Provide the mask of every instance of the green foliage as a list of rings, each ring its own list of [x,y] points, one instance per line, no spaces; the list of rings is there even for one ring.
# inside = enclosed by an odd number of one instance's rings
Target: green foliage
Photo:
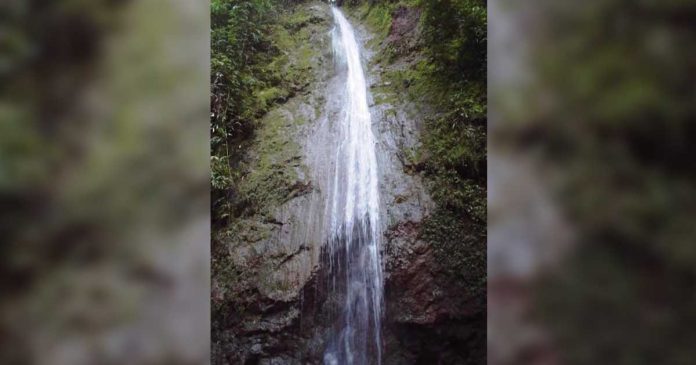
[[[485,188],[480,186],[476,181],[469,179],[464,179],[452,170],[442,168],[430,173],[431,180],[429,185],[433,199],[442,207],[451,211],[456,215],[465,218],[472,219],[481,224],[485,224],[487,211]]]
[[[401,1],[349,1],[351,5],[360,5],[354,8],[356,16],[362,18],[377,36],[374,45],[380,50],[374,59],[385,68],[383,75],[387,83],[373,87],[375,103],[398,104],[398,98],[405,96],[417,106],[426,102],[427,107],[420,111],[420,115],[428,115],[423,122],[421,148],[415,151],[404,151],[407,173],[421,172],[425,177],[431,195],[438,207],[437,211],[424,222],[423,238],[432,243],[444,267],[478,295],[483,295],[486,278],[485,270],[487,205],[486,179],[487,169],[487,120],[486,77],[487,19],[485,2],[478,0]],[[417,11],[421,14],[419,26],[422,39],[415,41],[408,39],[410,29],[403,28]],[[403,42],[412,42],[407,47]]]
[[[253,90],[263,81],[258,79],[257,66],[262,59],[262,51],[266,51],[271,47],[267,35],[272,17],[272,3],[268,0],[212,0],[211,5],[211,169],[212,208],[213,220],[228,218],[230,209],[228,200],[233,197],[233,167],[241,158],[241,145],[253,131],[253,121],[256,111]]]
[[[693,156],[696,150],[691,142],[696,137],[694,100],[695,88],[692,60],[696,54],[696,28],[683,17],[694,8],[682,1],[650,2],[606,0],[586,3],[567,1],[535,1],[544,37],[530,42],[537,92],[524,93],[520,101],[525,113],[509,113],[518,120],[502,133],[525,153],[532,151],[554,170],[557,197],[575,229],[577,250],[563,266],[563,270],[544,282],[538,303],[543,306],[542,314],[556,338],[563,363],[580,364],[603,362],[610,356],[615,364],[687,363],[694,337],[687,329],[693,321],[695,260],[693,215],[696,207]]]
[[[486,22],[485,3],[480,1],[458,0],[422,1],[416,4],[422,10],[421,25],[424,37],[423,48],[424,59],[405,70],[398,70],[387,75],[400,92],[407,94],[415,101],[426,100],[440,112],[425,121],[422,140],[423,146],[419,153],[420,159],[417,163],[429,178],[432,195],[440,205],[456,216],[466,217],[482,225],[486,225],[486,128],[487,124],[486,75]],[[389,46],[382,48],[389,53]],[[408,6],[401,3],[397,6]]]
[[[242,128],[253,116],[251,92],[255,86],[266,81],[258,77],[258,65],[272,48],[267,35],[275,13],[271,0],[214,0],[211,4],[211,46],[212,120],[213,124],[223,126],[226,132],[232,135],[236,130]]]
[[[437,97],[433,102],[444,112],[425,123],[422,154],[427,157],[423,163],[426,174],[431,177],[431,192],[436,202],[456,216],[467,217],[483,228],[486,224],[486,162],[487,158],[486,145],[487,108],[486,101],[486,20],[485,2],[470,0],[421,1],[423,10],[422,21],[423,32],[426,43],[425,52],[429,59],[429,67],[423,67],[423,82],[438,90]]]
[[[481,299],[485,297],[486,279],[486,227],[472,222],[452,214],[451,210],[445,209],[438,209],[435,213],[425,220],[421,233],[421,238],[433,244],[434,253],[444,270],[457,279],[456,282],[465,287],[472,298],[477,298]]]
[[[390,3],[382,3],[376,6],[373,2],[364,2],[358,10],[361,14],[361,16],[376,34],[376,35],[380,40],[387,36],[392,22],[392,17],[391,15],[394,8]]]
[[[383,74],[390,82],[388,88],[376,87],[375,103],[391,102],[390,91],[396,95],[406,95],[417,104],[425,100],[437,110],[433,117],[425,119],[422,140],[423,144],[418,161],[413,161],[430,179],[431,193],[438,203],[456,216],[466,217],[482,225],[486,225],[486,127],[487,123],[486,76],[486,14],[484,1],[471,0],[442,0],[436,1],[363,2],[357,13],[366,19],[368,24],[380,37],[382,44],[377,59],[381,63],[392,63],[399,57],[409,58],[413,55],[394,53],[395,48],[403,48],[398,37],[385,41],[395,16],[409,16],[413,8],[421,12],[420,25],[424,39],[420,40],[421,46],[415,47],[408,52],[418,52],[419,62],[412,62],[408,68],[398,67]],[[401,28],[398,32],[409,31]]]
[[[486,222],[486,175],[487,171],[485,107],[465,93],[453,93],[449,102],[455,106],[452,110],[433,120],[427,121],[423,142],[424,154],[428,157],[423,163],[426,174],[432,178],[431,193],[438,203],[454,212],[468,217],[485,226]]]
[[[265,0],[216,0],[211,3],[211,119],[212,217],[214,222],[224,224],[235,215],[257,211],[258,207],[248,205],[261,204],[267,194],[281,197],[284,184],[290,182],[293,173],[276,174],[267,166],[255,166],[260,171],[251,171],[243,162],[248,147],[254,143],[258,149],[272,149],[264,152],[273,155],[277,153],[294,156],[276,135],[268,131],[277,131],[279,117],[264,118],[274,105],[285,102],[309,85],[315,65],[314,53],[310,39],[313,31],[310,26],[323,20],[303,6],[283,6],[284,2]],[[261,184],[252,189],[246,189],[248,180]],[[267,174],[267,180],[256,173]],[[255,136],[260,130],[261,136]]]
[[[434,1],[420,1],[423,11],[422,19],[423,23],[424,36],[430,55],[438,66],[438,72],[442,73],[444,77],[452,77],[456,80],[469,80],[477,82],[485,82],[486,78],[487,48],[487,22],[486,3],[482,0],[434,0]]]
[[[265,92],[255,92],[269,81],[267,75],[261,68],[262,62],[271,56],[274,47],[269,36],[275,14],[275,8],[271,0],[212,0],[211,5],[211,125],[211,183],[213,202],[213,220],[229,218],[230,206],[229,200],[234,196],[235,167],[241,159],[244,146],[253,132],[255,118],[265,110],[269,102],[280,95],[270,89]]]

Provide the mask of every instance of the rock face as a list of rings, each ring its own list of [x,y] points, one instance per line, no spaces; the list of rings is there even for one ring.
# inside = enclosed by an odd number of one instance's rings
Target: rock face
[[[268,111],[260,120],[253,143],[244,161],[249,172],[241,180],[237,199],[248,203],[249,210],[216,235],[212,244],[220,249],[213,255],[222,269],[212,280],[213,330],[213,350],[212,359],[214,364],[295,364],[316,362],[318,346],[313,344],[315,324],[307,321],[302,315],[314,310],[303,305],[303,300],[312,301],[310,286],[319,269],[322,231],[321,222],[323,195],[308,164],[306,144],[316,121],[320,119],[324,107],[326,83],[332,71],[331,43],[329,33],[332,22],[329,6],[319,3],[308,3],[284,12],[273,40],[279,49],[279,54],[274,60],[279,72],[301,76],[284,98],[275,98]],[[284,94],[272,89],[260,95]]]
[[[485,283],[478,282],[485,272],[468,271],[458,247],[470,247],[484,255],[474,260],[485,262],[485,242],[474,239],[467,232],[467,222],[440,220],[437,213],[438,207],[428,195],[428,179],[419,172],[418,162],[412,156],[419,148],[424,121],[438,113],[425,102],[420,90],[410,90],[411,96],[402,95],[391,75],[412,70],[423,58],[418,52],[420,39],[419,19],[421,12],[416,8],[397,7],[391,14],[391,25],[382,39],[359,20],[365,18],[365,14],[355,14],[352,20],[360,32],[368,65],[368,74],[373,100],[371,110],[374,120],[378,122],[381,153],[382,183],[382,195],[386,197],[383,215],[389,223],[385,230],[383,258],[385,266],[386,327],[385,332],[386,351],[385,364],[480,364],[485,362],[486,342]],[[390,62],[384,62],[385,54],[392,58]]]
[[[322,252],[326,235],[325,218],[325,194],[332,158],[324,144],[332,143],[321,124],[337,119],[337,106],[332,97],[341,87],[335,77],[330,34],[333,22],[329,6],[322,3],[299,4],[290,16],[296,19],[292,37],[297,39],[296,47],[282,50],[288,54],[288,67],[308,67],[309,81],[283,102],[271,108],[261,121],[256,140],[246,161],[253,171],[240,191],[249,199],[255,199],[262,208],[245,215],[213,238],[226,251],[225,274],[213,278],[212,301],[214,314],[213,333],[213,364],[321,364],[327,331],[331,331],[332,303],[339,299],[330,297]],[[377,39],[356,16],[351,19],[363,48],[370,96],[369,102],[377,145],[384,239],[382,254],[385,270],[384,364],[482,363],[485,355],[485,298],[472,288],[467,275],[452,270],[447,244],[437,242],[439,236],[427,233],[433,224],[426,223],[438,210],[428,193],[427,184],[410,155],[418,148],[422,121],[432,112],[427,105],[409,100],[396,93],[386,73],[409,68],[416,60],[412,50],[417,48],[419,11],[401,8],[394,12],[390,32],[385,39]],[[396,50],[406,58],[387,65],[376,62],[390,43],[401,45]],[[464,223],[459,233],[448,239],[455,244],[468,240]]]

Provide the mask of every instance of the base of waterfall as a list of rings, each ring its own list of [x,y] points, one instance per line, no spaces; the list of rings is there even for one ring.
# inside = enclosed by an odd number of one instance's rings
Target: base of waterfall
[[[340,229],[341,234],[334,237],[327,243],[323,261],[324,267],[328,268],[324,273],[326,291],[333,299],[334,307],[328,310],[332,315],[330,329],[324,354],[324,364],[377,364],[381,362],[382,343],[381,332],[381,314],[382,302],[381,283],[375,281],[379,274],[376,268],[372,266],[369,258],[377,241],[369,224],[365,221],[359,221],[350,232]]]

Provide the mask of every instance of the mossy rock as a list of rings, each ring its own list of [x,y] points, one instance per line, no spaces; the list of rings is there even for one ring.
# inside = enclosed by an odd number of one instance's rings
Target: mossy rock
[[[423,222],[420,238],[432,245],[434,253],[444,272],[455,280],[451,281],[464,286],[471,297],[485,297],[487,276],[486,267],[486,235],[485,228],[459,217],[452,212],[444,209],[439,209]]]

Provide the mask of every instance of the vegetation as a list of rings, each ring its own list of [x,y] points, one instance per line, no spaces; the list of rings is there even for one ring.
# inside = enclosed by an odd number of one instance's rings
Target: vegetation
[[[486,129],[487,125],[486,72],[487,23],[485,2],[473,0],[412,1],[347,1],[354,6],[354,13],[365,21],[377,36],[371,44],[380,50],[375,58],[386,67],[385,77],[389,86],[376,88],[375,102],[393,102],[405,94],[416,105],[425,100],[428,108],[435,108],[435,114],[429,109],[418,114],[427,116],[424,125],[421,148],[416,151],[404,151],[407,156],[407,168],[409,172],[422,172],[427,179],[431,194],[438,206],[438,211],[425,222],[424,236],[436,245],[440,245],[443,261],[451,271],[467,276],[482,296],[485,285],[486,217]],[[399,29],[401,17],[408,17],[409,12],[420,12],[420,39],[406,40],[409,29]],[[388,67],[398,62],[408,62],[408,67]],[[456,232],[459,228],[466,232]]]
[[[255,180],[254,176],[266,174],[269,178],[277,180],[269,168],[283,166],[284,161],[267,161],[277,154],[294,157],[293,148],[282,143],[285,124],[290,123],[279,115],[267,116],[268,112],[273,106],[286,101],[310,83],[313,53],[309,40],[313,33],[306,27],[320,20],[308,12],[291,6],[292,2],[264,0],[216,0],[211,3],[211,157],[212,219],[214,224],[225,226],[235,217],[259,210],[265,197],[252,197],[248,194],[276,195],[278,199],[286,193],[278,190],[289,184],[264,179],[256,179],[257,183],[267,184],[266,188],[251,187]],[[244,164],[246,149],[255,141],[261,142],[262,154],[266,161],[252,169]],[[284,175],[293,175],[292,171],[284,171]],[[283,179],[288,183],[291,179]]]
[[[480,311],[455,328],[466,328],[468,344],[485,344],[485,325],[487,209],[486,200],[487,152],[486,148],[487,118],[486,76],[487,20],[485,1],[467,0],[447,0],[433,1],[417,0],[375,1],[347,1],[354,6],[352,13],[365,21],[376,36],[368,45],[378,51],[374,58],[382,72],[383,84],[373,88],[376,103],[399,104],[404,97],[418,109],[412,117],[421,118],[421,146],[415,150],[403,151],[406,172],[422,175],[438,208],[421,223],[420,238],[431,244],[441,269],[466,297],[465,301]],[[474,346],[463,361],[474,364],[485,362],[485,352]],[[459,323],[460,318],[451,318],[452,323]]]
[[[553,100],[538,101],[539,91],[522,97],[525,110],[510,114],[516,121],[501,134],[521,151],[532,152],[555,171],[554,187],[567,216],[577,229],[577,249],[563,266],[563,270],[544,280],[539,300],[542,315],[555,335],[559,349],[568,363],[587,364],[610,361],[617,364],[683,363],[692,351],[693,332],[686,329],[693,323],[695,259],[693,214],[696,194],[693,164],[694,144],[688,142],[696,136],[694,125],[694,75],[689,64],[694,58],[695,23],[686,21],[685,14],[692,14],[693,8],[683,2],[636,2],[616,0],[605,0],[586,4],[569,1],[535,1],[545,32],[533,44],[534,64],[539,77],[534,86],[545,95],[553,95]]]
[[[375,95],[375,99],[386,97],[386,101],[406,95],[433,108],[423,126],[422,149],[410,152],[415,171],[425,176],[438,209],[423,225],[421,237],[431,243],[444,271],[465,288],[472,298],[485,302],[486,204],[486,21],[485,2],[469,0],[435,1],[415,0],[391,1],[346,1],[342,4],[362,18],[377,37],[370,45],[380,48],[376,58],[385,63],[396,62],[402,57],[415,55],[418,61],[403,69],[393,69],[384,77],[391,83],[390,94]],[[302,6],[288,6],[285,2],[265,0],[214,0],[212,4],[211,134],[212,162],[212,208],[214,231],[218,232],[213,242],[213,277],[221,279],[218,284],[222,292],[242,281],[231,260],[227,243],[255,239],[268,233],[271,228],[264,220],[274,208],[308,188],[298,183],[301,167],[298,146],[290,139],[292,127],[306,121],[292,119],[280,112],[294,108],[294,96],[311,84],[316,59],[310,46],[311,23],[318,21]],[[393,29],[402,9],[413,9],[419,13],[417,26],[423,31],[410,49],[399,39],[394,39]],[[213,326],[224,323],[234,310],[242,310],[246,297],[213,302]]]
[[[458,216],[466,217],[476,222],[485,232],[486,216],[486,129],[487,125],[486,86],[486,59],[487,23],[485,2],[472,0],[445,1],[424,1],[422,19],[426,54],[431,62],[425,70],[425,81],[433,84],[429,87],[441,90],[431,94],[441,96],[439,108],[444,111],[441,115],[427,122],[424,141],[423,164],[426,172],[433,180],[433,197],[446,209]]]
[[[454,214],[485,226],[486,143],[486,14],[484,1],[471,0],[414,1],[352,1],[343,4],[359,6],[363,16],[381,40],[387,39],[392,23],[392,12],[401,7],[421,8],[422,53],[428,58],[408,72],[392,75],[405,93],[430,94],[429,100],[442,111],[437,117],[427,121],[419,165],[431,179],[433,195],[440,205]],[[289,60],[278,51],[290,46],[294,32],[308,21],[308,15],[301,13],[283,24],[278,22],[281,3],[265,0],[216,0],[211,4],[212,18],[211,40],[212,44],[211,68],[212,95],[211,138],[212,158],[213,220],[225,222],[236,208],[228,206],[238,192],[235,187],[243,171],[239,167],[245,145],[250,141],[258,120],[266,113],[273,102],[282,101],[307,82],[307,75],[297,71],[312,67],[293,60],[298,66],[290,73],[279,72]]]
[[[202,320],[177,329],[153,317],[177,307],[177,316],[205,318],[205,298],[191,288],[205,288],[205,278],[178,265],[160,265],[174,257],[206,267],[205,220],[208,202],[207,130],[197,122],[207,119],[207,95],[200,92],[206,83],[205,53],[191,51],[207,40],[206,17],[197,17],[184,2],[100,1],[5,1],[2,5],[0,72],[0,233],[2,240],[0,271],[0,332],[4,333],[0,351],[0,363],[20,364],[50,362],[75,362],[60,355],[68,352],[94,363],[167,363],[181,354],[200,353],[201,345],[171,347],[171,341],[143,344],[142,350],[107,354],[103,347],[117,336],[130,343],[165,331],[180,338],[206,329]],[[183,290],[191,301],[176,305],[172,293]]]
[[[259,286],[281,291],[287,283],[272,279],[271,272],[277,268],[271,259],[261,263],[254,259],[249,265],[231,253],[233,249],[250,245],[267,238],[278,225],[273,216],[275,209],[284,203],[311,190],[311,183],[303,180],[308,174],[303,164],[296,135],[298,130],[306,121],[298,111],[303,103],[312,104],[311,97],[295,97],[305,94],[314,77],[319,58],[317,38],[322,36],[327,24],[319,24],[325,20],[307,5],[280,1],[228,0],[213,2],[211,73],[211,114],[212,218],[213,227],[211,268],[213,279],[212,324],[216,351],[230,342],[224,330],[248,308],[257,306],[260,299]]]
[[[273,48],[269,36],[275,8],[270,0],[241,1],[231,0],[212,0],[211,5],[211,166],[212,208],[213,222],[220,219],[227,218],[229,209],[224,203],[233,198],[233,183],[239,172],[235,167],[240,161],[242,149],[254,129],[254,121],[266,104],[276,93],[267,92],[260,102],[255,90],[269,81],[269,75],[263,71],[262,62],[270,58]]]

